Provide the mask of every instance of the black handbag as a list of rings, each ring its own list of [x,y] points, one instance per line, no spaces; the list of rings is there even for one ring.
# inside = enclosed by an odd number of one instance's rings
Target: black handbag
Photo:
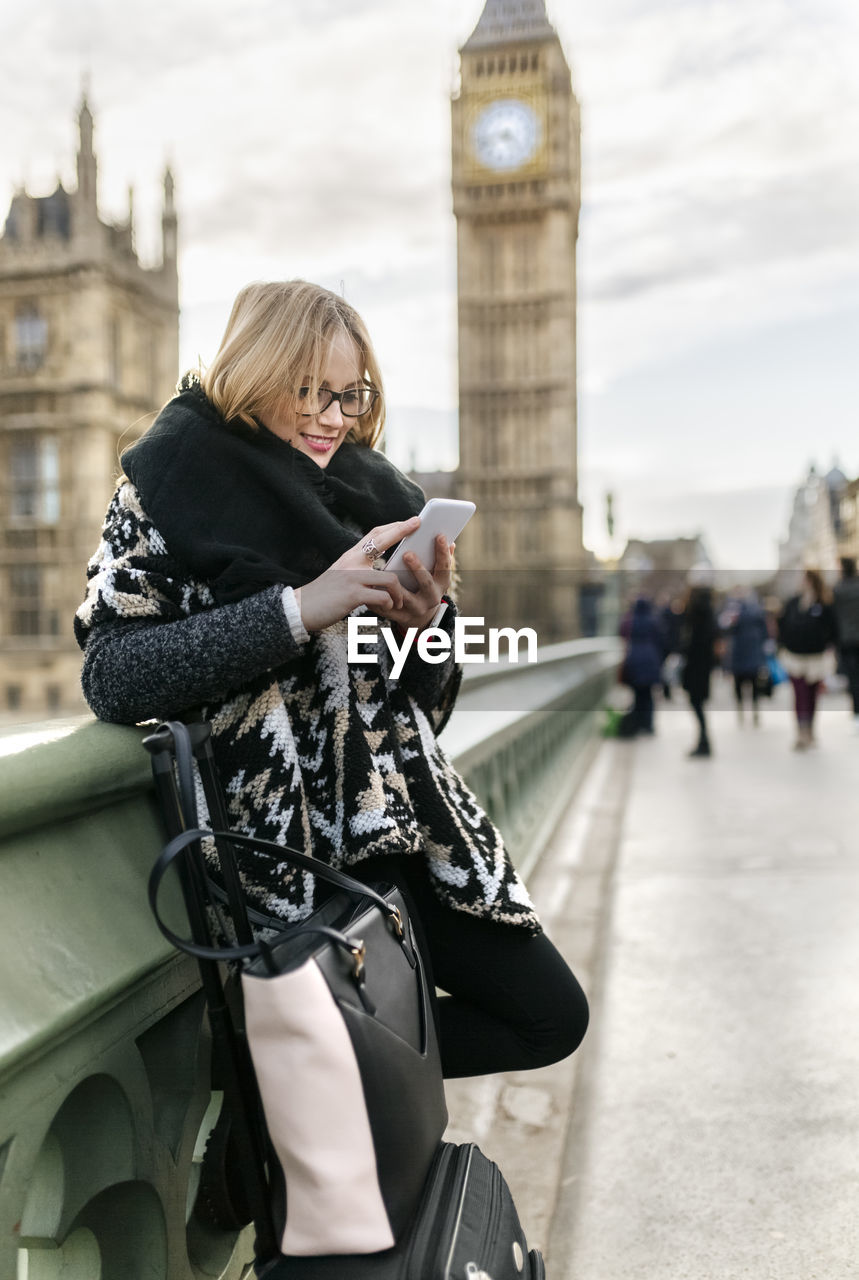
[[[319,1255],[372,1254],[392,1248],[412,1221],[448,1118],[427,978],[403,897],[395,886],[369,886],[298,851],[229,830],[209,742],[209,726],[169,722],[145,740],[173,835],[157,860],[149,882],[150,903],[160,930],[174,945],[200,961],[219,1064],[226,1062],[225,1090],[236,1124],[242,1170],[249,1159],[256,1166],[247,1188],[257,1230],[258,1266],[287,1254],[301,1260]],[[304,923],[290,928],[246,908],[234,851],[237,846],[267,851],[320,877],[338,890]],[[159,887],[172,864],[178,865],[193,938],[183,938],[160,917]],[[237,1026],[227,1007],[217,967],[224,960],[239,967],[243,1015]],[[197,826],[193,758],[197,760],[213,828]],[[237,941],[218,944],[213,940],[210,919],[222,917],[226,901]],[[202,840],[214,841],[224,889],[212,883],[203,852]]]

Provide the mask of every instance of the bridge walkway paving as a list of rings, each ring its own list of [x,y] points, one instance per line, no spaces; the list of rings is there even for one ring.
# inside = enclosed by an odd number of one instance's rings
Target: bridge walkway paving
[[[820,713],[817,749],[794,754],[789,691],[764,704],[761,726],[739,725],[725,688],[719,686],[711,716],[715,754],[711,760],[688,760],[694,725],[682,694],[659,708],[654,738],[602,744],[530,883],[548,931],[567,955],[589,994],[593,1019],[585,1044],[573,1058],[541,1071],[449,1083],[450,1138],[475,1140],[502,1165],[531,1241],[546,1252],[550,1280],[844,1280],[859,1276],[859,748],[843,695],[827,695]]]

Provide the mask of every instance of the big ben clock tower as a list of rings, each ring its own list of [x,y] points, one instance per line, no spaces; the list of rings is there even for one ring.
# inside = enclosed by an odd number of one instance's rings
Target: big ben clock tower
[[[458,287],[460,462],[456,491],[477,503],[477,514],[463,537],[458,559],[462,575],[462,609],[485,617],[487,625],[534,625],[541,643],[578,634],[578,577],[584,561],[577,480],[576,357],[576,245],[580,190],[580,136],[578,107],[561,44],[547,16],[544,0],[487,0],[477,26],[461,50],[461,87],[452,104],[454,209],[458,230]]]

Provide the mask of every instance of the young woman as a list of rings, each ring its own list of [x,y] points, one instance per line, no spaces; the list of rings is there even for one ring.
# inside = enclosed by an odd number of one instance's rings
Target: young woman
[[[358,609],[403,629],[429,626],[450,583],[452,547],[439,538],[433,566],[408,561],[419,587],[408,592],[379,557],[416,526],[424,495],[376,449],[385,418],[381,376],[364,322],[343,299],[311,283],[251,284],[238,295],[215,361],[201,376],[187,375],[150,429],[122,458],[124,472],[107,513],[102,541],[88,567],[88,592],[76,619],[86,697],[98,717],[120,723],[199,712],[212,722],[214,749],[235,828],[297,848],[358,875],[398,882],[412,897],[437,985],[447,993],[438,1008],[443,1070],[452,1077],[545,1065],[574,1051],[587,1028],[587,1003],[579,984],[546,935],[498,834],[435,740],[453,709],[460,674],[452,660],[427,665],[413,646],[398,681],[391,678],[387,647],[379,641],[376,663],[347,661],[347,617]],[[250,904],[293,923],[304,919],[321,900],[315,880],[262,853],[243,856],[242,873]],[[455,608],[451,602],[441,625],[452,629]]]
[[[814,744],[814,721],[818,695],[823,680],[835,671],[834,647],[837,637],[837,624],[830,593],[819,571],[809,568],[803,575],[801,592],[787,601],[778,623],[778,637],[782,650],[780,656],[793,686],[797,731],[794,749],[804,751]]]

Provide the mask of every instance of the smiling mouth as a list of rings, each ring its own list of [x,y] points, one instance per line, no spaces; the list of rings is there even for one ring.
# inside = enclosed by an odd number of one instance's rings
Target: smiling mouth
[[[306,441],[311,448],[317,451],[326,452],[333,446],[337,439],[337,436],[318,436],[305,433],[300,433],[302,439]]]

